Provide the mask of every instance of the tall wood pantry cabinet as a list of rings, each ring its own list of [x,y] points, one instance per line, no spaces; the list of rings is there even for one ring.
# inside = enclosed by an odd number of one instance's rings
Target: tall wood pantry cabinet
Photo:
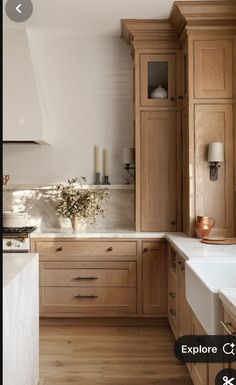
[[[236,115],[235,111],[236,89],[236,1],[175,1],[168,20],[122,20],[122,37],[131,45],[134,64],[134,107],[135,129],[136,167],[136,229],[140,231],[176,231],[181,230],[190,235],[194,235],[194,222],[197,215],[206,215],[216,219],[211,235],[233,236],[235,232],[236,207],[235,203],[236,159]],[[222,142],[224,146],[224,161],[220,166],[218,180],[212,181],[209,176],[208,145],[213,142]],[[162,92],[162,98],[155,99],[155,92]]]
[[[180,229],[180,145],[181,131],[177,81],[179,74],[179,45],[177,37],[169,22],[150,20],[123,20],[123,36],[132,46],[135,76],[134,84],[135,132],[136,162],[136,229],[140,231],[175,231]],[[157,89],[161,92],[166,91],[162,98],[154,98],[154,94]]]

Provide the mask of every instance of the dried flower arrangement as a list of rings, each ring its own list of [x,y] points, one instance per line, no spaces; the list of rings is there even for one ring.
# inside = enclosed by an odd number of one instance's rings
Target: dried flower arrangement
[[[68,184],[58,184],[57,188],[59,191],[58,205],[57,203],[56,210],[57,214],[63,218],[70,218],[72,222],[75,216],[83,220],[87,222],[85,223],[96,224],[96,216],[101,215],[104,217],[103,203],[108,201],[111,196],[110,192],[105,189],[93,190],[88,188],[84,189],[83,188],[86,183],[86,177],[76,177],[68,181]]]

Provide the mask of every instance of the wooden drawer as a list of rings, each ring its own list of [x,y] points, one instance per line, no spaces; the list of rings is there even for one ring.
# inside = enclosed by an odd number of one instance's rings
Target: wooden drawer
[[[119,288],[115,287],[40,287],[40,315],[45,317],[49,313],[57,314],[58,313],[79,313],[98,315],[106,315],[136,313],[136,288],[120,287]]]
[[[47,260],[64,260],[66,257],[66,260],[77,260],[79,256],[81,260],[81,258],[86,257],[122,256],[137,256],[137,246],[136,242],[128,241],[74,241],[68,240],[45,241],[37,240],[35,243],[35,252],[40,253],[40,261]]]
[[[40,262],[40,286],[50,287],[55,286],[59,287],[63,286],[67,287],[74,286],[94,286],[99,287],[103,286],[126,287],[136,287],[136,262],[118,262],[114,261],[112,262],[59,262],[55,264],[55,262]]]

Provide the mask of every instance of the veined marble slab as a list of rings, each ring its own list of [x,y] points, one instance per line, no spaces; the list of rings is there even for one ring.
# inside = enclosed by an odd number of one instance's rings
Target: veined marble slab
[[[39,378],[39,323],[38,264],[38,254],[3,254],[3,345],[3,385],[37,385]]]
[[[227,288],[225,289],[221,289],[219,293],[219,296],[225,307],[230,311],[235,318],[236,316],[236,288]]]

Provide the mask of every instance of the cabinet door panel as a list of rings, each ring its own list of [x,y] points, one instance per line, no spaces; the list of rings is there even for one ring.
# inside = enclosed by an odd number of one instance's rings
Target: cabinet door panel
[[[208,364],[206,363],[197,363],[193,362],[191,366],[191,374],[194,384],[199,385],[212,385],[214,384],[209,384],[208,377]],[[194,335],[206,335],[205,331],[202,327],[200,323],[197,318],[193,312],[191,312],[192,327],[192,331],[191,334]]]
[[[166,106],[175,106],[176,101],[175,82],[175,55],[171,54],[167,55],[163,54],[153,54],[151,55],[145,54],[140,56],[141,74],[141,102],[140,100],[142,106],[151,106],[155,107]],[[167,96],[163,98],[157,99],[153,99],[151,96],[151,92],[159,86],[162,86],[167,92]]]
[[[219,41],[210,40],[208,41],[195,41],[194,46],[194,62],[195,98],[232,98],[232,40],[217,40]]]
[[[142,112],[141,115],[141,204],[141,231],[175,231],[177,227],[177,183],[178,179],[177,172],[178,168],[177,163],[177,112],[162,111],[164,112]]]
[[[159,243],[147,242],[149,243],[143,243],[143,250],[144,248],[143,257],[143,310],[144,314],[157,314],[166,315],[167,311],[167,286],[166,255],[165,244]]]
[[[197,105],[195,108],[195,161],[196,207],[196,215],[205,215],[212,216],[216,221],[215,225],[211,233],[212,235],[233,236],[234,232],[233,226],[234,222],[233,217],[233,193],[234,189],[233,182],[233,128],[232,105]],[[219,177],[217,181],[211,181],[209,177],[209,166],[207,158],[208,144],[212,142],[224,142],[225,159],[219,170]]]

